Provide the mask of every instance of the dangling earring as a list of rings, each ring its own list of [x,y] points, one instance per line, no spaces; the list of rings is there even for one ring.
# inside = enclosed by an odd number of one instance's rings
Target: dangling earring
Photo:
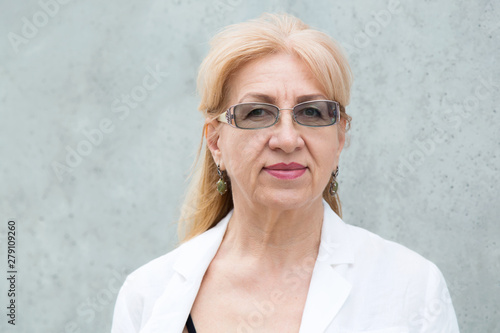
[[[223,171],[221,171],[218,164],[217,165],[217,170],[219,177],[219,179],[216,184],[217,186],[217,190],[221,196],[227,192],[227,184],[224,180],[224,178]]]
[[[332,173],[332,180],[330,184],[329,192],[331,196],[333,196],[337,193],[338,187],[338,183],[336,180],[337,175],[338,177],[339,172],[339,168],[337,165],[336,171]]]

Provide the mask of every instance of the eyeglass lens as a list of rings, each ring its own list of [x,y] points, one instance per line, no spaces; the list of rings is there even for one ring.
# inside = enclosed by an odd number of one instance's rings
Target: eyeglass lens
[[[279,111],[278,107],[270,104],[258,103],[244,103],[233,106],[233,110],[235,125],[240,128],[253,129],[269,127],[273,125],[277,122]],[[332,125],[336,122],[337,114],[337,108],[336,103],[329,101],[312,101],[299,104],[294,107],[293,111],[295,119],[299,124],[306,126],[327,126]]]

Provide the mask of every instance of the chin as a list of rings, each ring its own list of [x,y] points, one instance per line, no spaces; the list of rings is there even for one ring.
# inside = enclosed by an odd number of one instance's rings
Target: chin
[[[282,189],[280,190],[272,190],[274,191],[267,190],[260,193],[259,198],[256,200],[260,206],[261,205],[274,209],[279,210],[290,210],[297,209],[312,203],[315,198],[309,193],[305,193],[296,189],[288,189],[286,190]]]

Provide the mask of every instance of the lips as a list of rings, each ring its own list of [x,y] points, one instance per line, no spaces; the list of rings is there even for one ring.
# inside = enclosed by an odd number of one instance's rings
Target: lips
[[[274,177],[280,179],[295,179],[303,175],[308,168],[298,163],[293,162],[289,164],[280,163],[268,166],[263,169]]]

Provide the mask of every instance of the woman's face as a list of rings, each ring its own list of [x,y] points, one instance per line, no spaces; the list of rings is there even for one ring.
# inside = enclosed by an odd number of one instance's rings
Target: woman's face
[[[282,209],[293,209],[312,204],[322,198],[322,193],[330,178],[332,172],[338,164],[338,159],[344,144],[344,135],[340,128],[341,124],[324,127],[307,127],[297,124],[292,117],[291,110],[282,110],[278,123],[269,128],[250,130],[235,128],[223,123],[211,122],[208,127],[209,135],[216,134],[209,141],[209,146],[215,161],[229,175],[235,205],[242,204],[252,207],[266,206]],[[273,104],[281,108],[291,108],[299,103],[310,100],[328,99],[321,86],[306,65],[296,56],[280,53],[253,60],[242,67],[229,80],[229,92],[228,106],[244,102],[264,102]]]

